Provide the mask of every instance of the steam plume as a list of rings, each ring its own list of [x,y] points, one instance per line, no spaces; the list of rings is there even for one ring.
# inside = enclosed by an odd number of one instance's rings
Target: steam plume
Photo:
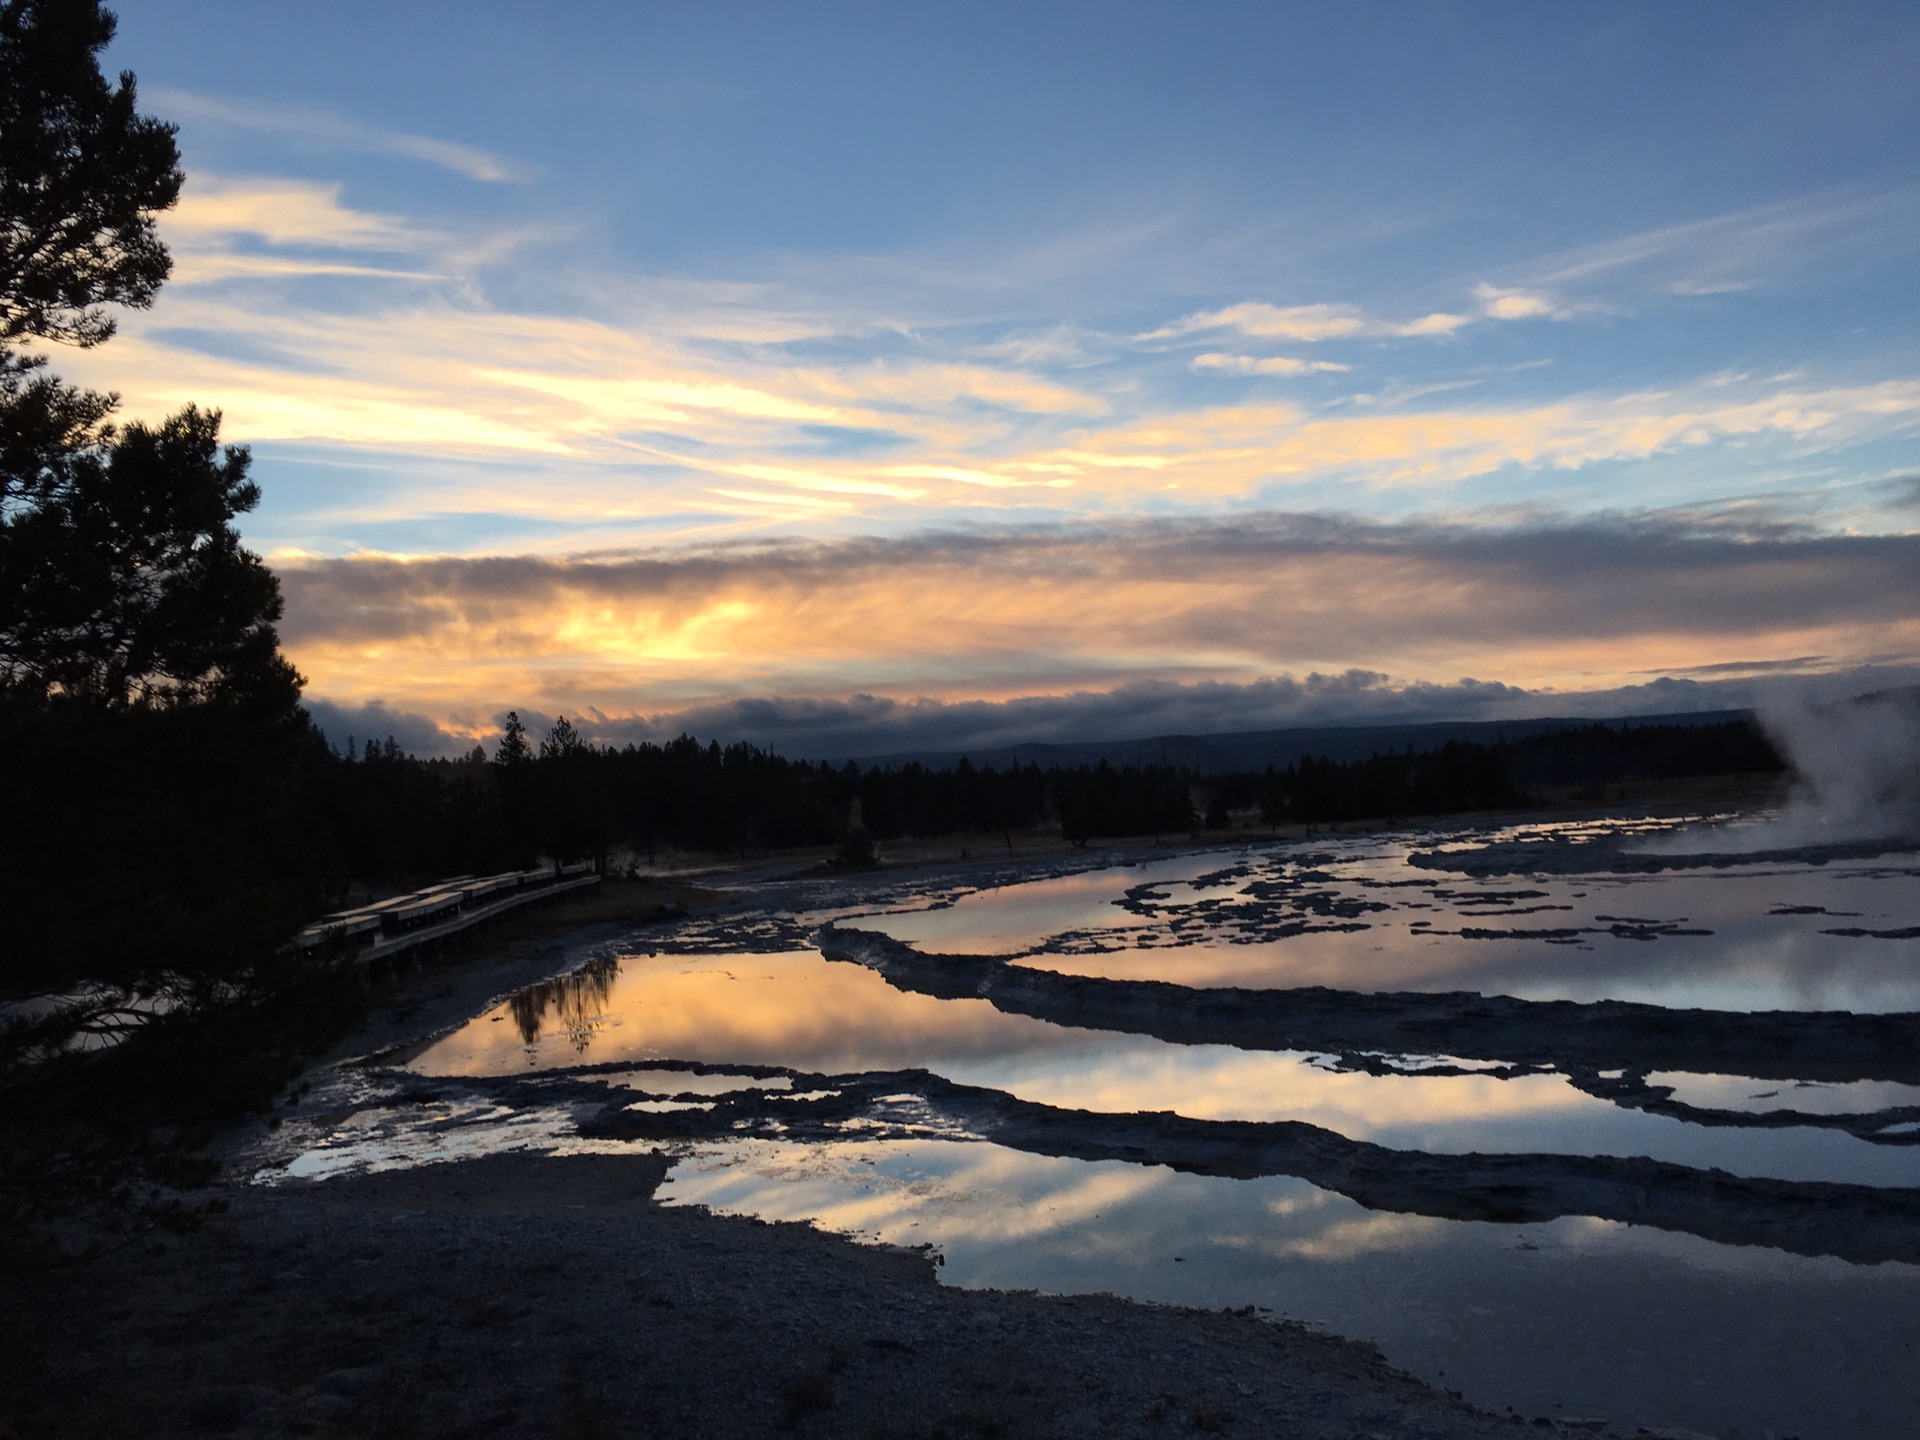
[[[1778,815],[1759,823],[1678,832],[1647,848],[1667,852],[1759,852],[1911,838],[1920,844],[1920,687],[1909,687],[1821,705],[1781,698],[1761,708],[1759,721],[1789,764],[1794,778],[1787,802]]]

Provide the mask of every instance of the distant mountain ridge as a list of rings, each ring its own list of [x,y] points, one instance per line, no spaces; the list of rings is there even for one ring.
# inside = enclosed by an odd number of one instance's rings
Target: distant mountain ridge
[[[1202,735],[1168,735],[1126,740],[1050,743],[1034,742],[987,750],[898,752],[875,756],[841,757],[836,764],[852,759],[863,767],[901,768],[916,763],[931,771],[953,769],[963,757],[976,766],[1004,770],[1012,766],[1074,769],[1084,764],[1185,766],[1203,775],[1254,771],[1296,763],[1304,754],[1347,763],[1390,751],[1435,749],[1451,741],[1494,745],[1535,735],[1593,726],[1703,726],[1752,719],[1752,709],[1726,710],[1612,717],[1552,717],[1516,720],[1436,722],[1409,724],[1299,727]]]

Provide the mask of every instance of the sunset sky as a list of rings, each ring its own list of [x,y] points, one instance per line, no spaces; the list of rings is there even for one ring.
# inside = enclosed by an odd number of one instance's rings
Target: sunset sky
[[[67,376],[121,392],[129,417],[212,404],[253,452],[265,499],[243,528],[285,584],[284,638],[323,725],[435,750],[489,736],[508,707],[613,741],[694,731],[814,757],[1351,720],[1674,710],[1745,702],[1782,685],[1847,690],[1920,679],[1920,15],[1910,4],[784,5],[229,4],[126,0],[108,66],[137,72],[144,109],[178,123],[189,183],[165,230],[177,262],[168,290],[100,351],[54,357]]]

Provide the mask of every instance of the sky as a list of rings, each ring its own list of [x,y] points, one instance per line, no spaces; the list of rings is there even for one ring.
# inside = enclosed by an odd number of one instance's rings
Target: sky
[[[489,737],[508,708],[615,742],[693,732],[814,757],[1349,721],[1668,711],[1746,703],[1785,687],[1843,692],[1920,679],[1920,8],[1902,4],[1047,5],[220,3],[125,0],[107,66],[137,73],[143,109],[177,123],[188,183],[163,228],[176,260],[170,286],[100,350],[56,356],[63,374],[120,393],[128,418],[213,405],[252,454],[265,499],[242,528],[285,587],[283,638],[323,727],[445,751]]]

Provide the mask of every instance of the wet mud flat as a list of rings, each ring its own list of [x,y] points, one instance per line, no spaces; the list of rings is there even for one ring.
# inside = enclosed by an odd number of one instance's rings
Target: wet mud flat
[[[229,1207],[192,1233],[102,1234],[90,1259],[12,1256],[0,1316],[9,1437],[65,1436],[1083,1436],[1204,1434],[1427,1437],[1432,1440],[1591,1432],[1579,1423],[1534,1424],[1486,1413],[1393,1371],[1369,1348],[1253,1316],[1138,1305],[1106,1298],[962,1291],[938,1285],[928,1254],[856,1244],[799,1224],[773,1224],[657,1205],[652,1197],[669,1164],[657,1154],[501,1155],[297,1186],[224,1188]]]

